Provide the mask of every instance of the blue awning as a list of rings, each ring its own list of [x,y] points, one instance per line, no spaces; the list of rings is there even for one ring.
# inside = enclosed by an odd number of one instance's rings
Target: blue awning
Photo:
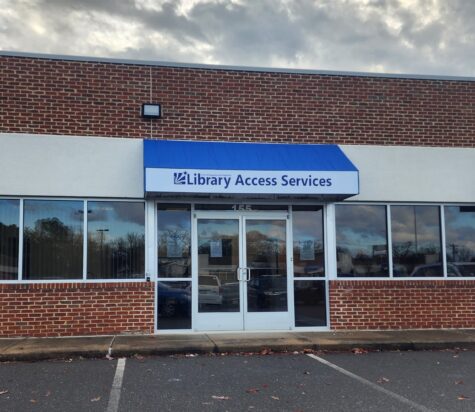
[[[263,195],[312,196],[342,198],[357,194],[359,190],[357,169],[337,145],[244,143],[179,141],[153,140],[144,140],[145,191],[149,194],[172,193]]]

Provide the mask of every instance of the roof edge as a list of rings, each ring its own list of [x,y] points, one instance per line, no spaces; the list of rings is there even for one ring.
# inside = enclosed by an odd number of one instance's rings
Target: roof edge
[[[464,81],[475,82],[475,77],[465,76],[437,75],[390,73],[383,73],[344,71],[301,69],[260,67],[206,64],[145,60],[126,59],[84,56],[53,54],[10,51],[6,51],[0,50],[0,56],[9,57],[32,58],[38,59],[53,60],[75,61],[95,63],[114,64],[149,66],[211,70],[255,72],[292,74],[314,75],[356,77],[385,78],[423,80]]]

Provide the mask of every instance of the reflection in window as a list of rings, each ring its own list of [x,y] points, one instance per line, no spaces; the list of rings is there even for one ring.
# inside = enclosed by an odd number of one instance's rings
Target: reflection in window
[[[83,270],[83,212],[84,206],[83,201],[24,200],[23,278],[31,280],[48,279],[81,279]]]
[[[339,277],[346,277],[359,276],[363,277],[380,276],[389,276],[388,263],[387,230],[386,207],[378,205],[336,205],[335,211],[336,217],[337,272]]]
[[[176,329],[191,329],[191,282],[187,281],[185,282],[175,281],[165,282],[157,281],[157,329],[161,330]]]
[[[107,279],[144,278],[145,229],[145,208],[143,202],[129,202],[89,201],[88,206],[88,260],[87,271],[89,279]]]
[[[326,326],[326,304],[325,281],[321,280],[296,280],[294,283],[295,320],[295,327],[305,327]]]
[[[247,311],[252,312],[274,312],[287,310],[287,266],[286,243],[286,222],[282,220],[269,220],[253,219],[246,221],[246,256],[250,279],[247,283]]]
[[[447,271],[447,276],[475,276],[475,206],[450,206],[444,208],[446,239]]]
[[[400,276],[443,276],[441,253],[440,220],[439,206],[391,206],[392,247],[393,251],[393,273],[395,277]]]
[[[14,200],[0,199],[0,280],[9,280],[18,278],[18,254],[19,232],[19,200]]]
[[[292,214],[293,232],[293,242],[294,274],[295,277],[320,277],[325,275],[325,269],[323,239],[323,207],[319,206],[294,206]]]
[[[239,265],[239,221],[235,219],[199,219],[197,224],[198,240],[198,312],[238,312],[240,308],[240,289],[237,277],[237,269]]]
[[[161,278],[179,278],[191,276],[191,255],[190,251],[191,245],[191,214],[189,205],[175,204],[159,204],[157,216],[158,234],[158,276]]]

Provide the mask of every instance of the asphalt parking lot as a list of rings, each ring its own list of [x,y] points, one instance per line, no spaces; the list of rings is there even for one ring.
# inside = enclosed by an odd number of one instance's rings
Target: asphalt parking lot
[[[187,355],[164,357],[138,357],[109,360],[105,359],[0,363],[0,411],[9,411],[205,411],[464,411],[475,411],[475,351],[373,352],[341,353],[311,354],[298,353],[250,355]]]

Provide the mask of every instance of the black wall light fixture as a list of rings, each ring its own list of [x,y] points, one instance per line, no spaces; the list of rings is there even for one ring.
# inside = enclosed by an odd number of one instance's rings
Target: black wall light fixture
[[[162,110],[161,111],[161,106],[160,104],[150,103],[145,103],[142,105],[141,116],[145,118],[160,118]]]

